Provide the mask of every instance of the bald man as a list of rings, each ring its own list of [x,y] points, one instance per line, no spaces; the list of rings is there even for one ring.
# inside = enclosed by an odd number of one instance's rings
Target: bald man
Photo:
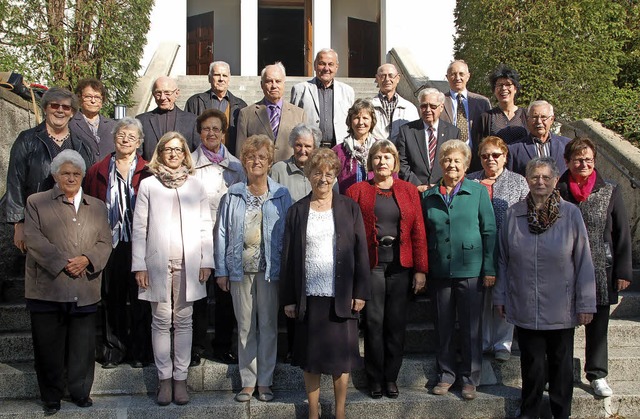
[[[179,95],[179,89],[175,80],[166,76],[162,76],[155,80],[152,89],[152,94],[157,106],[154,110],[136,116],[142,124],[144,136],[144,140],[142,148],[142,155],[145,160],[150,161],[159,139],[167,132],[172,131],[177,131],[184,135],[191,150],[194,151],[200,143],[199,136],[196,129],[196,115],[188,112],[184,112],[175,105],[176,100]]]
[[[387,63],[380,66],[377,71],[376,76],[376,82],[379,88],[379,93],[371,101],[375,111],[377,122],[372,133],[375,139],[387,139],[394,141],[399,132],[400,127],[409,122],[419,119],[419,115],[416,107],[410,102],[400,96],[397,92],[397,87],[401,77],[396,67],[392,64]]]

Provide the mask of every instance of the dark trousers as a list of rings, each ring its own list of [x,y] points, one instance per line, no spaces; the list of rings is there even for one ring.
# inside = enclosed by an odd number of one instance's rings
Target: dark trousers
[[[112,252],[103,272],[102,291],[103,329],[104,361],[119,363],[126,359],[140,361],[148,361],[152,359],[151,340],[151,310],[149,302],[138,299],[138,286],[135,280],[135,274],[131,272],[131,261],[132,255],[130,242],[120,242]]]
[[[230,351],[232,343],[233,331],[236,326],[236,321],[233,308],[231,293],[223,291],[217,284],[213,275],[209,279],[207,287],[207,297],[193,303],[193,335],[192,352],[202,355],[208,346],[207,337],[207,332],[209,324],[209,296],[213,295],[215,299],[214,317],[215,337],[212,343],[213,352],[217,355],[223,354]]]
[[[64,382],[65,360],[66,364],[68,383],[67,387],[72,398],[77,399],[88,397],[93,383],[95,363],[95,339],[96,313],[84,313],[70,314],[62,312],[31,312],[31,327],[34,351],[35,367],[42,401],[46,403],[59,402],[63,396],[65,387]]]
[[[521,411],[521,417],[528,418],[539,418],[541,413],[541,406],[545,384],[545,356],[548,363],[549,396],[552,415],[556,418],[568,418],[571,414],[571,404],[573,392],[573,360],[574,328],[554,330],[533,330],[516,327],[521,355],[522,394]]]
[[[406,313],[411,283],[410,270],[394,264],[381,263],[371,271],[371,299],[365,304],[364,329],[365,369],[370,383],[395,382],[402,364],[406,323]]]
[[[585,370],[587,380],[592,381],[596,379],[608,377],[608,329],[610,313],[610,306],[606,305],[602,306],[598,305],[592,321],[585,326],[586,343],[585,352]]]
[[[438,381],[453,384],[456,378],[456,354],[454,342],[456,316],[459,324],[461,362],[459,368],[459,374],[462,378],[462,383],[478,386],[480,382],[482,363],[482,325],[483,285],[477,276],[472,278],[434,279],[427,282],[433,296],[436,318],[436,331],[438,338],[438,347],[437,360],[440,377]]]

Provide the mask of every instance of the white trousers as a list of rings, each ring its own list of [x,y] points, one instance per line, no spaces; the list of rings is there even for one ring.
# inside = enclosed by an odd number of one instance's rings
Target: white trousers
[[[501,350],[505,350],[511,352],[513,337],[514,326],[501,317],[493,308],[492,297],[492,288],[487,288],[484,290],[483,303],[482,324],[483,352],[495,352]]]

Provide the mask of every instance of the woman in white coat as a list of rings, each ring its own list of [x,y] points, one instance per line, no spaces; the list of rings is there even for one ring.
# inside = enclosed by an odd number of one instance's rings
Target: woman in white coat
[[[186,384],[191,355],[193,302],[206,296],[206,280],[210,276],[213,265],[213,248],[212,225],[207,194],[202,183],[193,176],[193,164],[185,138],[177,132],[168,132],[159,141],[148,168],[154,176],[146,178],[140,183],[133,224],[132,266],[139,288],[139,299],[151,301],[152,315],[152,345],[159,378],[157,401],[160,405],[168,405],[172,400],[177,404],[186,404],[189,400]],[[170,330],[173,325],[173,360],[171,358],[171,339]]]

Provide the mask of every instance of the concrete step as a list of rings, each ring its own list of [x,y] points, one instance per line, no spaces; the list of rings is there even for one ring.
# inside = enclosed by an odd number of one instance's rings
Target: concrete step
[[[626,348],[640,346],[640,318],[632,318],[628,319],[611,319],[609,323],[608,336],[609,348]],[[575,335],[575,348],[585,348],[585,342],[584,327],[577,327]]]
[[[0,301],[10,303],[24,303],[25,288],[24,285],[24,277],[11,277],[3,280],[0,284]]]
[[[66,418],[166,418],[170,417],[193,418],[209,417],[218,418],[288,418],[305,418],[309,415],[305,392],[301,389],[290,391],[275,391],[275,401],[268,403],[259,402],[255,398],[244,404],[233,401],[234,393],[230,391],[192,393],[190,403],[184,406],[171,405],[164,407],[157,406],[154,395],[92,396],[94,403],[92,408],[79,408],[67,400],[63,401],[59,416]],[[453,388],[449,395],[435,396],[428,393],[427,389],[400,389],[400,396],[396,399],[385,398],[374,400],[368,397],[365,390],[351,389],[347,393],[346,416],[353,419],[377,418],[382,419],[403,418],[496,418],[515,417],[520,401],[520,388],[496,386],[478,387],[478,398],[473,401],[462,401],[459,388]],[[637,417],[640,410],[640,383],[622,383],[614,387],[615,395],[604,399],[594,397],[588,386],[575,386],[572,404],[572,418],[612,417]],[[42,407],[37,399],[0,402],[0,418],[28,417],[42,417]],[[321,418],[333,418],[333,399],[331,391],[321,391]],[[545,393],[543,418],[549,418],[548,397]]]
[[[0,303],[0,332],[26,331],[30,330],[30,321],[29,314],[24,303]]]

